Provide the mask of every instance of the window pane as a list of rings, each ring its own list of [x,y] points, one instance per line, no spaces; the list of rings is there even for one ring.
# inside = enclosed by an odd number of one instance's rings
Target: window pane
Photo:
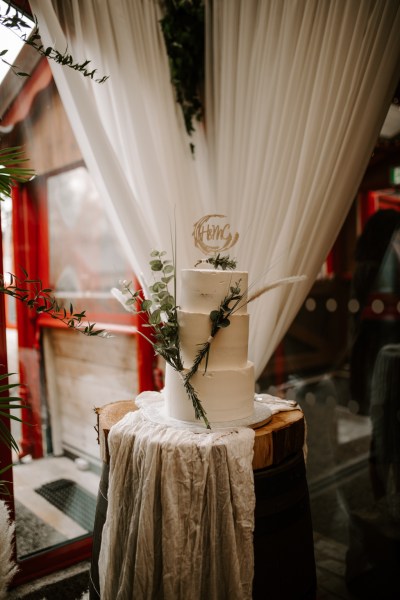
[[[91,313],[95,313],[112,322],[114,314],[126,314],[122,307],[115,301],[110,292],[111,288],[117,286],[121,280],[132,278],[132,272],[125,258],[120,244],[109,221],[103,205],[86,169],[82,166],[48,178],[47,183],[50,273],[49,278],[50,287],[55,290],[55,294],[68,307],[71,302],[78,310],[81,306]]]
[[[400,201],[397,195],[398,210],[377,211],[367,222],[355,246],[350,271],[316,281],[296,319],[259,381],[260,389],[297,400],[304,412],[307,425],[307,474],[311,503],[318,579],[321,594],[327,581],[339,581],[344,599],[349,589],[358,598],[394,598],[391,591],[396,589],[400,535]]]

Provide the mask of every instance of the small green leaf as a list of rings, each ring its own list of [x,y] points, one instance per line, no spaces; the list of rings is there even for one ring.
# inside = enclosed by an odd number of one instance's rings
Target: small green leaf
[[[149,317],[149,323],[152,325],[156,325],[161,323],[161,311],[158,309],[157,308]]]
[[[210,320],[213,322],[217,322],[220,316],[220,312],[217,310],[212,310],[210,314]]]
[[[168,313],[173,308],[173,304],[169,303],[163,303],[161,307],[160,307],[162,312]]]
[[[166,288],[166,284],[162,282],[156,282],[151,288],[152,292],[156,293],[156,294]]]
[[[230,323],[229,319],[225,318],[218,324],[220,328],[224,328],[229,326],[230,324]]]
[[[161,261],[159,260],[152,260],[154,261],[150,261],[150,266],[152,271],[160,271],[163,269],[163,265]]]
[[[163,277],[162,276],[161,281],[166,284],[167,284],[172,280],[174,279],[174,275],[169,275],[171,276]]]
[[[144,311],[148,311],[151,307],[153,303],[151,300],[145,299],[141,304],[141,309]]]

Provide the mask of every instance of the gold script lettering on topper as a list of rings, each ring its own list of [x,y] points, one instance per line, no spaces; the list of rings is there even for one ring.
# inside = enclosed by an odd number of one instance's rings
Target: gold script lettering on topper
[[[230,248],[237,242],[239,235],[237,232],[233,235],[230,231],[230,224],[228,223],[218,222],[219,219],[226,219],[226,215],[212,214],[203,217],[194,224],[193,234],[195,246],[199,248],[206,255],[224,251]]]

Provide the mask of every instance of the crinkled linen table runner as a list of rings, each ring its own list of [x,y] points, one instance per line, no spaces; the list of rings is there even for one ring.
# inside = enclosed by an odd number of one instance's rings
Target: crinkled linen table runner
[[[255,497],[252,465],[254,432],[250,427],[199,433],[150,421],[140,409],[128,414],[111,429],[108,439],[110,454],[110,478],[107,516],[103,531],[99,562],[101,600],[188,600],[251,600],[254,563],[253,554],[253,540]]]

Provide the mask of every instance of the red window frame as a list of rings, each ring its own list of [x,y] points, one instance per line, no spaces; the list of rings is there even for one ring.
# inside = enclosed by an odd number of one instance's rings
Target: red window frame
[[[18,186],[13,189],[13,204],[19,208],[13,212],[14,263],[18,272],[18,265],[22,265],[31,278],[39,278],[44,287],[48,287],[49,275],[49,249],[46,182],[47,177],[38,177],[35,181],[35,193],[31,194],[30,183]],[[12,588],[90,558],[92,550],[92,533],[70,540],[56,546],[36,552],[30,556],[17,560],[19,569],[12,583]],[[35,348],[38,344],[41,327],[58,327],[63,325],[45,315],[38,316],[20,303],[17,303],[17,323],[20,337],[19,344]],[[154,353],[151,346],[138,335],[138,391],[154,389]],[[106,327],[110,332],[119,331],[136,334],[137,330],[132,315],[122,315],[118,322],[109,323],[110,319],[103,314],[87,313],[91,322],[96,321],[99,328]],[[1,372],[7,372],[5,304],[3,295],[0,295],[0,358]],[[24,426],[20,450],[32,453],[36,459],[43,455],[43,450],[40,439],[32,439],[32,427]],[[9,483],[9,494],[7,500],[13,520],[15,517],[13,495],[12,468],[7,472]],[[0,447],[1,465],[12,463],[11,449]],[[21,364],[21,381],[30,380]],[[0,265],[2,269],[2,249],[0,244]],[[28,420],[32,422],[32,414],[24,414]],[[36,422],[38,432],[40,429],[40,422]],[[17,273],[19,277],[24,273]]]

